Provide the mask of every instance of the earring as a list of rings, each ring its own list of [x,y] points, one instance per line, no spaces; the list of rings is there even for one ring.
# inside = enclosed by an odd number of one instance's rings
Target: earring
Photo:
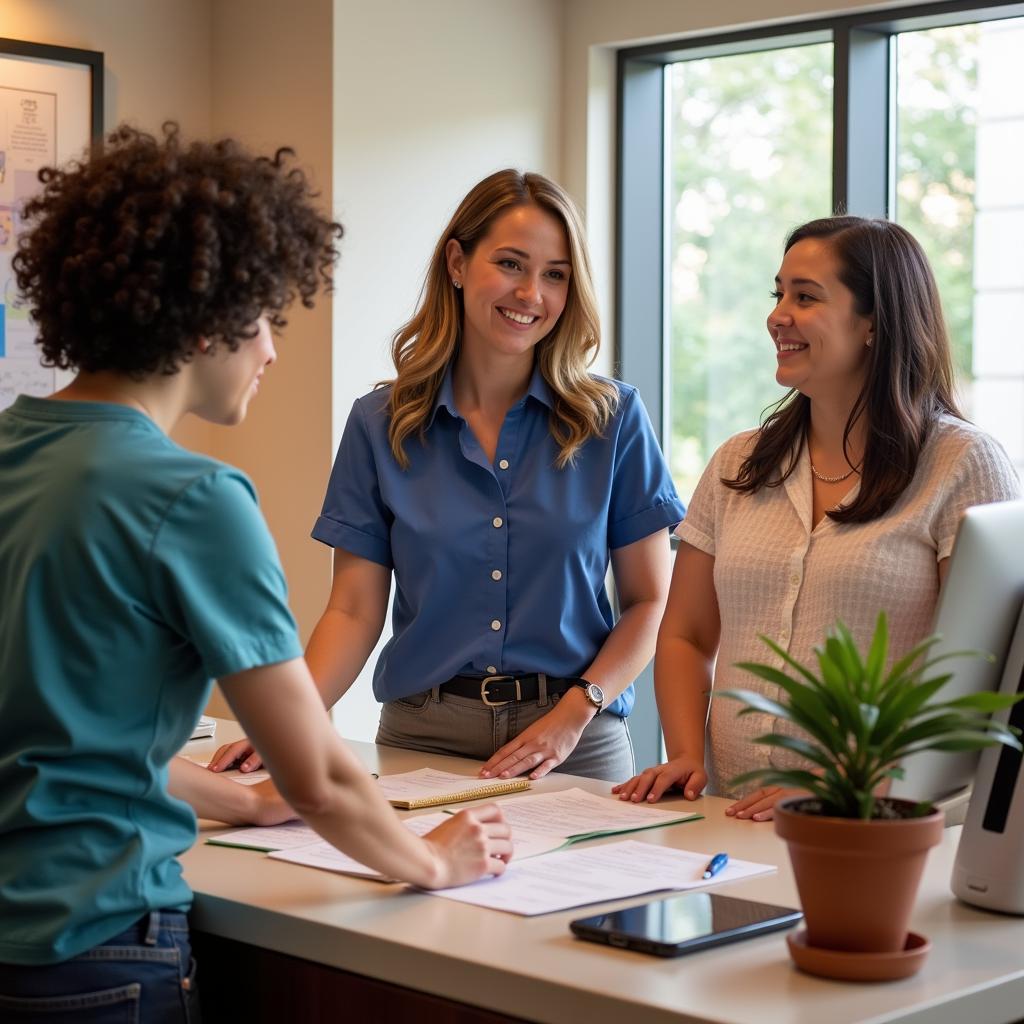
[[[873,339],[874,341],[873,335],[869,335],[866,340],[866,346],[870,348],[873,344]]]
[[[452,283],[453,287],[457,290],[461,289],[462,285],[461,282],[453,278]]]

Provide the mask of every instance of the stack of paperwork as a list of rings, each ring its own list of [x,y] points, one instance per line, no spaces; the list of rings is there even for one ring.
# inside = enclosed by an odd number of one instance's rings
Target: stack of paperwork
[[[578,849],[568,847],[587,840],[672,825],[699,818],[699,814],[659,809],[646,804],[630,803],[574,788],[566,790],[503,799],[500,806],[512,830],[514,857],[505,873],[467,886],[432,893],[440,897],[523,915],[534,915],[663,890],[680,890],[732,881],[775,870],[774,866],[734,860],[709,883],[702,878],[708,855],[632,840]],[[274,827],[233,830],[206,841],[215,845],[245,847],[268,852],[272,859],[382,881],[392,881],[331,846],[300,820]],[[447,819],[448,811],[406,817],[402,823],[416,835],[424,835]],[[397,784],[381,778],[382,789],[391,797]],[[452,786],[452,779],[433,779],[440,788]],[[470,780],[456,776],[463,784]],[[422,790],[419,779],[413,785]]]

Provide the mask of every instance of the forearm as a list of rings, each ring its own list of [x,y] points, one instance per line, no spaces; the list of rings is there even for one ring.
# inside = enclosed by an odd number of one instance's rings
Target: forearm
[[[174,797],[190,804],[198,817],[211,819],[233,825],[250,824],[259,824],[262,801],[250,786],[241,785],[208,771],[183,757],[174,757],[169,764],[168,791]]]
[[[412,835],[401,823],[372,778],[334,730],[317,697],[301,658],[292,662],[253,669],[220,682],[240,722],[261,753],[285,800],[293,807],[299,816],[335,847],[383,874],[429,887],[436,884],[442,868],[427,842]]]
[[[305,657],[316,686],[322,697],[325,707],[330,708],[346,693],[361,671],[381,634],[381,625],[358,617],[340,609],[327,607],[313,631],[306,649]]]
[[[620,695],[645,668],[653,652],[662,605],[659,601],[640,601],[625,610],[584,674],[585,679],[600,686],[604,694],[606,707]],[[564,696],[558,706],[558,713],[567,717],[581,731],[596,714],[596,709],[587,700],[579,688],[574,688]]]
[[[587,680],[599,684],[604,692],[607,704],[619,696],[639,675],[648,664],[654,652],[658,628],[664,605],[663,600],[638,601],[624,611],[584,674]]]
[[[689,641],[681,637],[663,635],[659,641],[655,662],[655,692],[666,745],[667,754],[670,759],[686,755],[699,761],[704,758],[706,722],[712,683],[713,659],[708,657]]]

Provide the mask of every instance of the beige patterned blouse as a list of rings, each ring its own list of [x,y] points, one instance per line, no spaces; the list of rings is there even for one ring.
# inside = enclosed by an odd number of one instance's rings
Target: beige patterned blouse
[[[970,424],[944,415],[937,424],[923,450],[913,481],[886,516],[865,524],[838,524],[826,516],[812,529],[812,480],[806,446],[794,471],[782,486],[766,488],[754,495],[739,494],[721,484],[721,477],[734,478],[755,431],[740,433],[721,446],[706,469],[677,533],[682,540],[715,557],[714,578],[721,619],[721,637],[714,679],[716,690],[737,687],[756,689],[777,700],[779,688],[733,667],[739,661],[783,664],[757,637],[768,634],[800,661],[808,661],[830,625],[841,617],[863,648],[871,637],[878,611],[887,611],[891,651],[900,655],[930,632],[938,594],[937,562],[950,555],[959,519],[966,507],[1020,497],[1020,481],[1000,444]],[[752,786],[730,789],[729,780],[740,773],[768,764],[787,767],[806,764],[792,753],[751,743],[751,737],[791,726],[761,712],[737,718],[741,706],[732,700],[712,700],[709,722],[709,793],[737,797]]]

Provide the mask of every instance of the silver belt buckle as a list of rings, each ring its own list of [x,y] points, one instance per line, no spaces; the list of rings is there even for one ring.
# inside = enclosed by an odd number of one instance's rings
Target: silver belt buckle
[[[521,700],[521,688],[519,679],[509,675],[492,675],[484,678],[481,682],[481,689],[480,693],[482,702],[488,706],[495,707],[504,706],[511,701],[496,701],[489,698],[487,691],[488,684],[492,682],[497,682],[510,680],[514,680],[516,689],[516,701]]]

